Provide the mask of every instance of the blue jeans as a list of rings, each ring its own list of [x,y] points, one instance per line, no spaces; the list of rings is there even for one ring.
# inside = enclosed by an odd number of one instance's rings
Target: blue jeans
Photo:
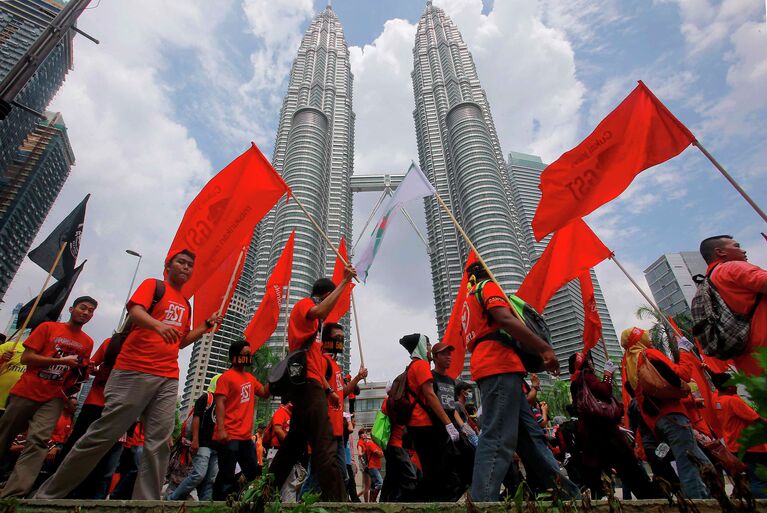
[[[321,492],[319,480],[317,474],[313,468],[310,460],[307,471],[307,477],[302,486],[300,491],[299,498],[300,500],[307,492],[319,493]],[[343,481],[347,482],[349,477],[346,469],[347,453],[346,455],[347,448],[344,446],[342,437],[335,437],[337,442],[337,456],[339,471]]]
[[[207,501],[212,499],[213,484],[218,473],[218,464],[216,451],[208,447],[200,447],[194,456],[192,462],[192,472],[183,480],[169,497],[169,500],[187,500],[192,490],[198,489],[198,497],[200,501]]]
[[[767,498],[767,483],[757,475],[757,469],[759,465],[767,466],[767,453],[761,452],[746,452],[743,461],[747,466],[747,474],[754,498],[763,499]]]
[[[380,469],[368,468],[367,471],[371,478],[371,490],[381,490],[383,483],[383,479],[381,474]]]
[[[254,442],[250,439],[245,440],[232,440],[226,443],[217,444],[215,450],[217,454],[219,471],[214,482],[213,495],[213,500],[225,500],[230,493],[237,491],[237,482],[235,476],[236,465],[239,463],[242,473],[248,482],[253,481],[258,475],[259,471]]]
[[[523,379],[521,373],[506,373],[481,378],[478,382],[483,404],[482,427],[476,452],[470,494],[474,502],[500,502],[500,488],[512,462],[515,451],[519,453],[528,474],[547,488],[554,488],[556,479],[560,478],[560,487],[564,493],[579,499],[580,494],[577,486],[561,474],[559,466],[547,444],[544,432],[534,417],[522,388]]]
[[[710,464],[709,460],[696,443],[689,419],[680,413],[671,413],[660,418],[656,423],[656,432],[660,441],[665,441],[670,447],[676,461],[679,478],[682,491],[687,498],[694,499],[704,499],[709,497],[709,492],[702,480],[697,468],[687,455],[689,451],[704,464]]]

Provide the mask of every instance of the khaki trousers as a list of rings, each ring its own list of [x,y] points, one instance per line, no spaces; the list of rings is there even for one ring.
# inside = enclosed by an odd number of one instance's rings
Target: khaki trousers
[[[64,405],[64,398],[55,398],[45,402],[34,401],[23,397],[11,395],[7,408],[0,421],[0,460],[6,456],[9,448],[15,437],[26,430],[28,431],[26,444],[19,457],[12,473],[1,493],[0,497],[26,496],[32,488],[48,453],[48,442],[55,427]]]
[[[83,481],[104,455],[138,418],[143,417],[145,429],[144,447],[132,499],[137,500],[161,500],[161,489],[168,464],[170,451],[168,444],[174,426],[178,384],[178,380],[135,371],[113,370],[105,388],[105,406],[101,417],[92,424],[66,457],[54,475],[44,482],[35,495],[36,499],[49,499],[64,498]]]

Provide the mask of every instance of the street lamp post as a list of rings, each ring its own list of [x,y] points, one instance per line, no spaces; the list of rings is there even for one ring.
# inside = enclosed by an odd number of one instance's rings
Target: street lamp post
[[[128,249],[124,251],[130,255],[134,256],[138,258],[137,264],[133,275],[125,302],[121,312],[120,320],[118,326],[118,331],[122,328],[125,318],[127,314],[127,304],[130,298],[131,293],[134,287],[135,281],[142,257],[142,255],[135,251]]]

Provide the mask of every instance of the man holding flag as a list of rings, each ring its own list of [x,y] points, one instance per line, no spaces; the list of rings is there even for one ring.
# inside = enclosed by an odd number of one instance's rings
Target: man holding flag
[[[105,390],[105,406],[101,417],[91,425],[83,437],[76,443],[55,474],[41,486],[35,497],[48,499],[63,498],[83,480],[120,436],[142,415],[146,420],[144,449],[133,494],[133,500],[159,500],[169,455],[168,441],[173,430],[178,387],[178,351],[196,341],[216,324],[222,322],[222,316],[214,315],[196,328],[190,329],[191,309],[181,290],[192,274],[196,257],[189,250],[182,250],[168,259],[165,268],[166,280],[147,279],[138,288],[126,306],[133,326],[122,344]],[[157,294],[159,286],[165,290]]]

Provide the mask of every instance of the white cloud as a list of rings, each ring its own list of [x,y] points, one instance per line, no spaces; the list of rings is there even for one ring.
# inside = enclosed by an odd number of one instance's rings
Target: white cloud
[[[685,38],[690,54],[695,56],[722,44],[734,30],[748,20],[756,13],[763,12],[761,4],[752,0],[725,0],[721,2],[711,2],[707,0],[673,0],[679,5],[681,20],[681,25],[680,29]]]

